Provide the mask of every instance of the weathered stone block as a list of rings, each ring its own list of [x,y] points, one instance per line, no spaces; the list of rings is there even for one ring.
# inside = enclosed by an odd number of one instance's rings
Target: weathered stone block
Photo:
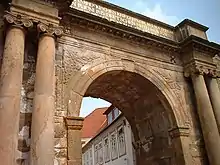
[[[55,126],[55,138],[61,138],[66,137],[66,133],[67,133],[65,125],[62,123],[56,123],[54,124]]]

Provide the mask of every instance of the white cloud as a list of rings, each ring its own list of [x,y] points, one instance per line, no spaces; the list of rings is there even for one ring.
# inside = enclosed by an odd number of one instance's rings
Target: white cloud
[[[177,16],[171,16],[166,13],[165,12],[162,8],[160,4],[158,3],[153,6],[153,8],[150,8],[147,1],[145,0],[136,0],[134,5],[133,6],[131,10],[135,10],[137,12],[146,16],[160,21],[171,25],[177,25],[175,24],[179,23],[179,18],[178,20]]]
[[[165,13],[162,9],[160,4],[156,4],[153,9],[148,8],[141,14],[143,14],[148,17],[150,17],[163,22],[166,23],[173,25],[176,25],[178,22],[179,21],[177,17],[175,16],[170,16]]]

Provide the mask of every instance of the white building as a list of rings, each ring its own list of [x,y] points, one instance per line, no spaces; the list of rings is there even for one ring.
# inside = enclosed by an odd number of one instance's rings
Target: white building
[[[105,114],[107,118],[107,123],[105,127],[97,134],[85,145],[83,147],[83,165],[135,165],[135,156],[132,143],[133,139],[133,135],[129,124],[125,117],[120,112],[117,108],[111,106],[105,111],[104,115]]]

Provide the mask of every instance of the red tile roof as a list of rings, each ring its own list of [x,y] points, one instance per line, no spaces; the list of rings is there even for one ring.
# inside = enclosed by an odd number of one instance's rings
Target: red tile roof
[[[91,138],[95,136],[99,131],[107,125],[107,120],[106,115],[102,114],[108,109],[108,107],[104,107],[102,108],[98,108],[96,109],[87,116],[85,117],[82,130],[82,138]]]

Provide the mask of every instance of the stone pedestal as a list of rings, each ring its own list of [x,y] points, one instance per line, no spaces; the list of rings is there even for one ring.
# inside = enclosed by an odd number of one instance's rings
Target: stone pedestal
[[[206,149],[210,164],[213,165],[219,165],[220,159],[219,152],[220,154],[220,138],[215,118],[210,100],[203,75],[199,74],[193,74],[192,76],[192,80],[195,94],[197,103],[197,109],[202,129]]]
[[[41,34],[39,41],[37,57],[36,75],[35,84],[34,102],[33,109],[32,119],[31,142],[31,158],[30,156],[31,165],[53,165],[54,163],[54,111],[55,101],[54,97],[55,83],[55,41],[53,36],[46,34]]]
[[[220,132],[220,90],[218,86],[217,79],[212,77],[207,77],[207,79],[206,80],[210,98],[211,100],[212,105],[214,112],[214,113],[216,120],[219,132]]]
[[[66,125],[68,133],[67,131],[67,135],[68,151],[68,165],[82,165],[82,152],[81,135],[81,130],[83,126],[83,121],[84,119],[80,117],[66,117],[65,120]]]
[[[0,85],[0,132],[1,136],[0,141],[0,158],[1,164],[8,165],[15,165],[15,154],[17,149],[18,135],[18,129],[20,109],[21,91],[23,68],[24,49],[25,43],[25,33],[23,28],[18,26],[13,25],[8,29],[6,37],[4,50],[3,61],[1,70]]]

